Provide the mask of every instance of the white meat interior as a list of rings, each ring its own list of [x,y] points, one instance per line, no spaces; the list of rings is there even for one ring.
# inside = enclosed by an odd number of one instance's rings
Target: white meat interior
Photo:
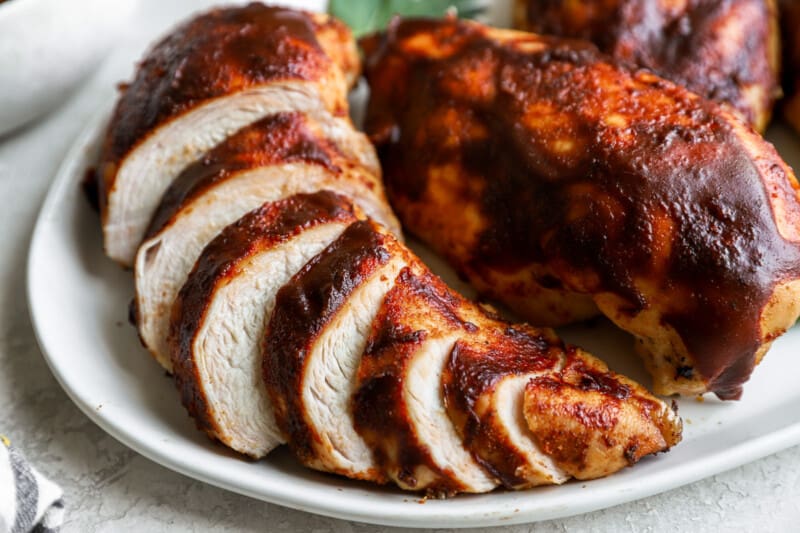
[[[112,259],[130,267],[152,216],[164,193],[170,184],[186,166],[195,161],[204,153],[241,128],[271,114],[282,112],[305,111],[327,115],[315,85],[308,82],[282,82],[246,90],[215,99],[177,117],[156,129],[123,159],[108,199],[106,218],[103,227],[106,252]]]
[[[377,314],[387,293],[393,286],[398,273],[405,265],[405,261],[396,257],[374,273],[351,294],[315,342],[306,362],[302,386],[302,400],[308,422],[316,431],[322,442],[315,445],[320,468],[347,473],[354,477],[368,477],[370,471],[376,468],[371,451],[356,431],[354,427],[350,401],[355,389],[357,371],[371,330],[371,325]]]
[[[462,441],[448,415],[444,404],[441,384],[443,369],[455,343],[456,337],[432,337],[424,342],[407,364],[407,373],[403,382],[403,395],[412,429],[420,445],[427,448],[432,460],[440,469],[452,472],[453,477],[465,485],[465,492],[487,492],[492,490],[497,484],[474,459],[464,446]]]
[[[139,335],[146,346],[160,364],[170,371],[172,367],[167,344],[171,307],[179,291],[205,246],[226,227],[266,202],[275,201],[302,192],[315,192],[331,184],[330,173],[317,165],[289,164],[277,166],[262,167],[223,181],[181,209],[175,220],[158,234],[141,245],[136,257],[135,276]]]
[[[286,242],[249,258],[241,267],[241,272],[216,291],[193,345],[192,354],[210,413],[217,425],[217,437],[233,449],[254,457],[261,457],[283,441],[275,422],[274,413],[262,379],[262,360],[260,348],[265,326],[274,308],[276,295],[280,288],[310,260],[338,237],[346,227],[346,223],[329,223],[306,231]]]
[[[536,444],[526,422],[524,415],[524,393],[526,385],[535,374],[525,374],[508,376],[495,386],[490,402],[498,423],[498,429],[505,432],[505,441],[514,446],[527,461],[523,471],[516,474],[527,479],[534,484],[543,484],[548,483],[559,484],[565,482],[569,477],[555,463],[551,458],[543,453]]]

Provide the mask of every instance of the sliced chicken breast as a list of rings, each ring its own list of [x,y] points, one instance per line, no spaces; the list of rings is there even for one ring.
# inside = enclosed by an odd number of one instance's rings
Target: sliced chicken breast
[[[406,265],[404,249],[390,236],[385,234],[371,221],[353,223],[338,239],[311,261],[279,291],[274,312],[264,338],[264,378],[275,408],[276,419],[292,450],[301,462],[309,467],[354,478],[382,482],[385,478],[374,462],[371,450],[354,429],[350,401],[361,356],[365,349],[371,326],[386,293],[391,288],[398,273]]]
[[[139,68],[133,81],[123,91],[110,124],[99,166],[98,188],[106,254],[127,267],[131,265],[146,228],[162,195],[174,178],[189,164],[237,130],[266,116],[280,112],[301,111],[318,115],[328,114],[347,116],[345,75],[340,67],[348,68],[350,78],[358,71],[358,61],[349,31],[339,22],[324,15],[316,15],[254,3],[247,6],[215,10],[195,18],[178,28],[151,50]]]
[[[185,405],[201,429],[233,449],[255,458],[264,456],[282,441],[262,379],[260,345],[266,321],[271,315],[278,290],[307,262],[337,238],[347,226],[356,220],[349,201],[335,193],[320,192],[308,195],[299,195],[262,206],[228,227],[206,247],[175,302],[169,340],[175,377]]]
[[[402,488],[409,490],[423,490],[434,496],[444,496],[462,492],[487,492],[497,486],[497,481],[471,455],[447,414],[442,395],[442,374],[451,351],[460,334],[467,333],[473,326],[460,320],[453,312],[458,302],[439,280],[418,264],[416,270],[426,272],[419,276],[410,269],[403,270],[395,286],[388,294],[373,327],[358,373],[358,384],[352,407],[358,432],[375,452],[375,459],[387,476]]]
[[[545,484],[560,484],[570,478],[536,443],[524,419],[523,398],[526,385],[533,378],[558,372],[563,364],[564,346],[551,330],[537,330],[521,325],[512,326],[483,317],[473,312],[469,322],[476,324],[477,331],[458,340],[453,349],[443,375],[443,392],[447,411],[466,447],[483,466],[507,488],[520,489]]]
[[[397,232],[397,222],[382,195],[375,153],[363,135],[353,130],[349,122],[341,119],[315,120],[298,112],[270,116],[238,132],[210,151],[199,161],[187,168],[167,190],[147,232],[147,238],[137,253],[135,265],[136,297],[136,318],[140,339],[159,363],[170,372],[171,362],[166,340],[172,302],[201,251],[222,229],[265,202],[277,200],[300,192],[312,192],[326,188],[339,191],[354,199],[367,213]]]

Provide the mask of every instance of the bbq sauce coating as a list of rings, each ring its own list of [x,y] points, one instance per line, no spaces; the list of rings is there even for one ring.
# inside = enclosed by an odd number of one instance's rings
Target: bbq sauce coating
[[[275,409],[277,422],[297,458],[306,465],[314,464],[316,453],[313,446],[321,440],[305,418],[305,409],[302,403],[302,383],[306,361],[315,341],[325,327],[345,304],[350,295],[378,269],[389,261],[390,255],[383,243],[387,237],[375,229],[374,223],[360,220],[348,227],[341,236],[307,264],[277,293],[274,313],[265,332],[263,371],[264,379]],[[375,472],[373,478],[380,481],[381,473]]]
[[[592,295],[599,304],[614,298],[617,324],[646,311],[658,313],[658,327],[675,329],[686,350],[672,365],[688,368],[722,398],[737,398],[755,363],[758,350],[773,338],[761,338],[760,317],[777,285],[800,278],[800,205],[795,175],[770,146],[722,108],[648,72],[631,72],[585,44],[515,32],[495,31],[467,21],[396,21],[385,35],[365,42],[367,53],[366,74],[372,88],[365,129],[378,146],[391,201],[408,228],[447,255],[457,269],[473,280],[486,280],[492,272],[519,273],[541,284]]]
[[[221,283],[238,275],[240,266],[246,263],[249,257],[266,248],[270,248],[316,226],[326,223],[356,221],[352,206],[347,199],[328,190],[310,194],[298,194],[283,200],[269,203],[249,213],[227,228],[207,246],[179,294],[173,307],[170,328],[169,343],[175,378],[184,405],[196,421],[199,428],[210,433],[215,430],[203,392],[197,389],[202,383],[197,374],[192,355],[192,346],[202,320],[212,300],[211,295]]]
[[[163,196],[146,233],[145,240],[153,236],[166,226],[172,218],[188,200],[198,197],[218,183],[242,171],[270,165],[296,162],[319,165],[338,175],[342,171],[331,159],[331,153],[338,153],[338,149],[329,139],[316,135],[308,128],[304,113],[276,113],[242,129],[206,153],[204,157],[187,167],[172,183]]]
[[[708,98],[731,104],[758,130],[766,129],[774,102],[780,93],[778,79],[779,55],[777,12],[774,0],[689,0],[682,2],[663,0],[581,0],[573,2],[558,0],[517,0],[520,14],[517,26],[539,33],[591,40],[603,51],[620,60],[651,69],[657,74]]]
[[[284,8],[253,3],[246,6],[213,10],[185,23],[155,45],[139,66],[135,80],[124,86],[111,123],[115,125],[109,132],[104,145],[99,176],[100,200],[104,202],[112,186],[118,163],[156,127],[207,101],[253,87],[279,81],[308,81],[330,77],[331,59],[320,46],[316,35],[329,25],[335,32],[341,23],[331,18],[319,24],[311,14]],[[331,111],[343,114],[347,111],[342,107]]]
[[[425,490],[427,494],[436,497],[450,496],[468,489],[455,475],[437,465],[426,445],[417,438],[404,395],[404,382],[408,377],[408,365],[429,338],[458,332],[475,332],[475,326],[462,320],[456,312],[460,300],[445,287],[441,281],[429,272],[416,273],[410,268],[404,268],[399,274],[394,287],[387,293],[380,311],[373,323],[372,331],[358,371],[358,386],[351,402],[355,428],[372,450],[376,464],[402,487],[411,490]],[[429,329],[408,326],[410,322],[417,324],[429,323]]]
[[[485,395],[492,394],[501,381],[509,377],[558,372],[564,345],[550,330],[538,330],[520,325],[511,326],[500,323],[497,331],[483,332],[477,335],[488,337],[477,342],[468,342],[463,339],[456,342],[442,376],[443,392],[449,416],[464,440],[465,447],[472,452],[475,459],[507,488],[511,489],[531,486],[531,477],[525,457],[520,456],[520,452],[505,443],[507,435],[498,432],[501,423],[493,419],[498,416],[491,404],[480,405],[480,401]],[[541,483],[552,482],[542,478]]]

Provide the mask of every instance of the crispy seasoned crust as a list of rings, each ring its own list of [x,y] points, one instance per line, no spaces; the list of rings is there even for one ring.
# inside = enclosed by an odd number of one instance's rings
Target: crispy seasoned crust
[[[780,4],[783,41],[784,63],[784,88],[786,99],[783,105],[784,118],[800,133],[800,3],[795,0],[781,0]]]
[[[192,344],[200,330],[200,325],[211,301],[213,293],[221,284],[239,274],[238,265],[244,264],[250,256],[311,228],[326,223],[356,221],[351,203],[345,198],[327,190],[311,194],[299,194],[286,199],[270,203],[246,215],[236,223],[228,227],[207,246],[174,303],[170,328],[169,343],[174,375],[183,403],[200,428],[213,438],[219,437],[216,425],[207,404],[202,380],[195,369]]]
[[[180,26],[153,47],[140,65],[134,80],[124,87],[113,116],[100,161],[98,182],[101,213],[105,213],[105,206],[120,164],[124,157],[159,126],[210,100],[252,87],[282,81],[314,81],[333,87],[344,84],[342,68],[347,70],[344,75],[350,79],[358,75],[359,63],[349,30],[338,20],[322,15],[253,3],[244,7],[217,9],[195,18]],[[343,89],[324,91],[320,96],[333,114],[344,115],[348,111]]]
[[[620,60],[644,67],[701,95],[730,104],[760,132],[767,128],[774,102],[779,95],[780,56],[776,6],[774,0],[590,0],[516,0],[515,23],[518,28],[539,33],[591,40],[605,52]]]
[[[380,152],[390,199],[408,228],[442,253],[486,295],[506,302],[536,324],[555,324],[580,316],[574,295],[591,298],[604,314],[637,336],[659,393],[695,394],[710,390],[725,398],[738,398],[743,384],[770,343],[797,319],[800,270],[800,205],[796,176],[772,147],[728,111],[646,71],[633,72],[607,59],[589,44],[489,28],[465,21],[396,21],[384,35],[366,41],[366,74],[372,88],[365,128]],[[539,304],[542,290],[569,295],[560,312]]]

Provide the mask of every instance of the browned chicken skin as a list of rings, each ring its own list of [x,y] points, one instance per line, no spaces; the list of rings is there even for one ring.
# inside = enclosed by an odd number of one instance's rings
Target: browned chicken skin
[[[465,21],[395,21],[384,36],[366,41],[366,74],[372,89],[365,128],[378,146],[391,201],[408,229],[442,252],[483,294],[502,301],[536,324],[563,324],[601,312],[634,336],[660,394],[713,392],[723,398],[739,398],[743,384],[772,341],[794,323],[800,311],[800,206],[796,177],[771,146],[728,111],[646,71],[634,72],[610,62],[591,45],[487,27]]]
[[[617,59],[648,68],[663,77],[685,86],[701,95],[732,105],[760,132],[768,125],[774,103],[779,94],[779,44],[776,7],[773,0],[516,0],[515,23],[520,28],[540,33],[590,40]]]
[[[786,99],[783,105],[785,119],[800,133],[800,0],[781,0],[780,4],[781,10],[781,24],[784,41],[784,84]]]

